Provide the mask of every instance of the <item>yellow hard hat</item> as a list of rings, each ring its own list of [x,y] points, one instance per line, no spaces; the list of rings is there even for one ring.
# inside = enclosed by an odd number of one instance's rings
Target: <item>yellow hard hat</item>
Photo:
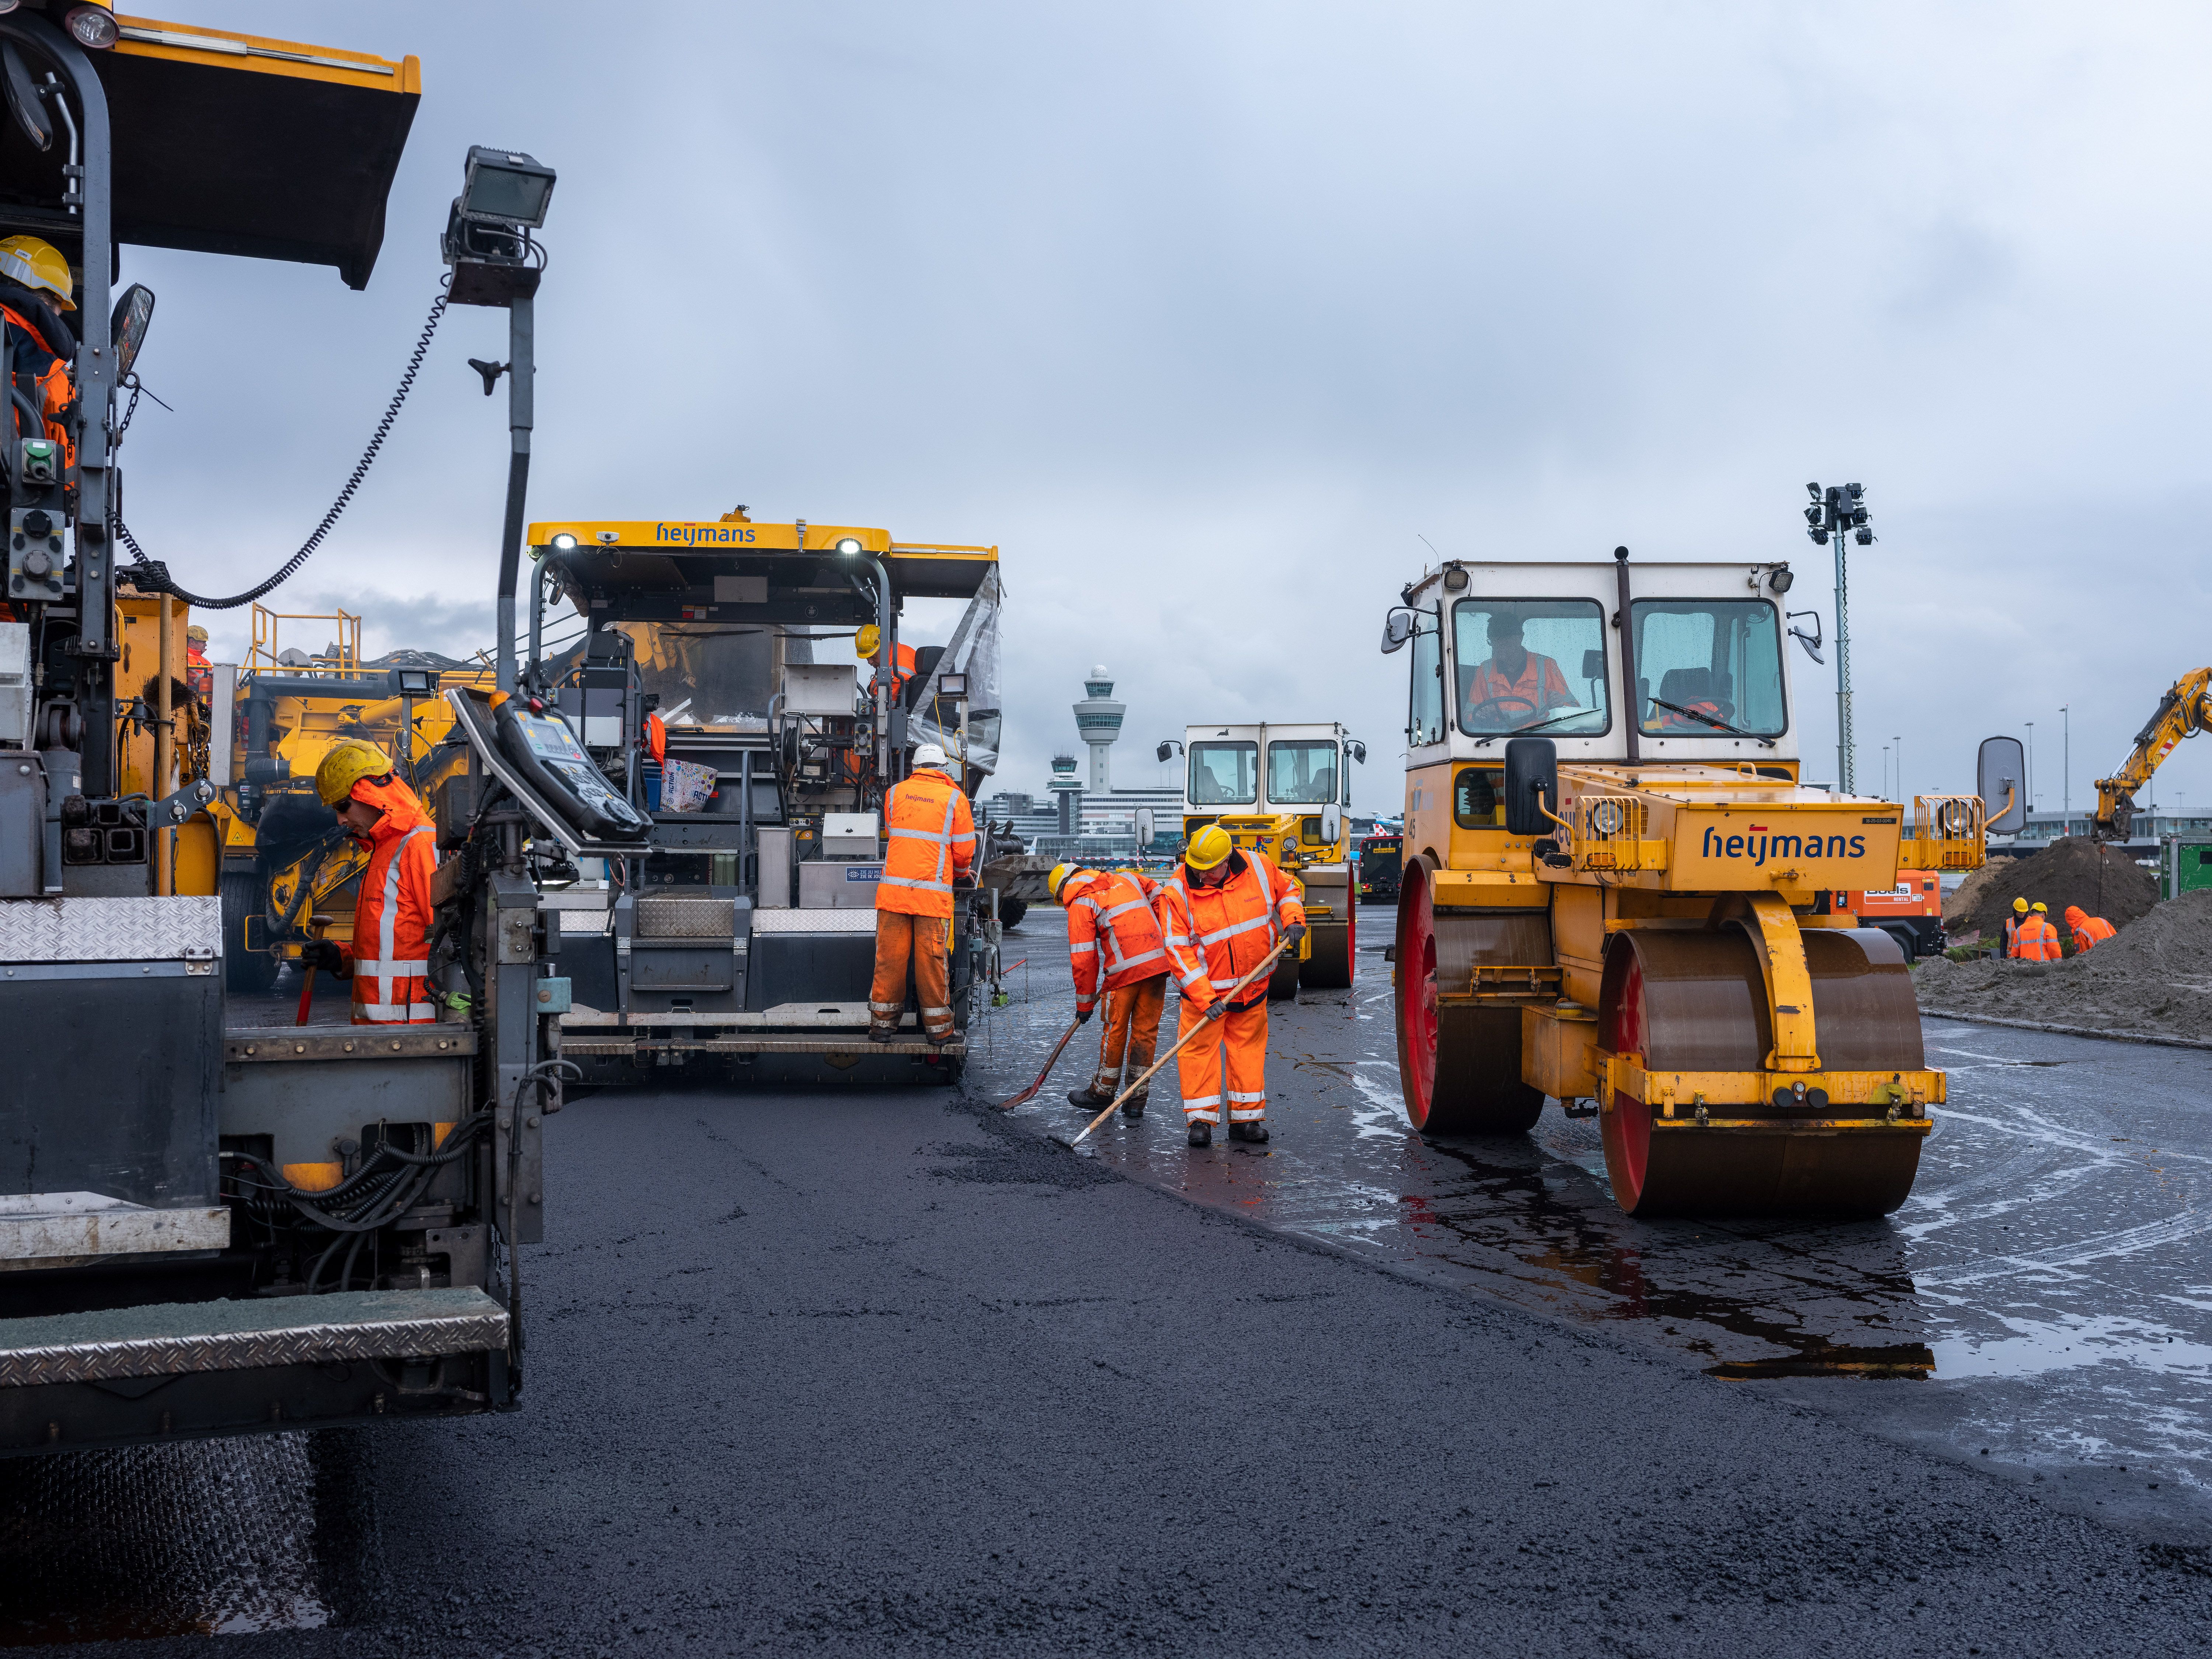
[[[339,743],[326,752],[316,769],[315,784],[319,797],[325,805],[336,809],[349,798],[354,786],[362,779],[384,776],[394,770],[392,762],[373,744],[356,738]]]
[[[1091,875],[1091,872],[1066,862],[1062,862],[1055,866],[1049,873],[1048,879],[1048,890],[1054,900],[1062,902],[1061,896],[1065,887],[1073,884],[1076,878]]]
[[[2013,902],[2013,908],[2015,912],[2025,914],[2030,908],[2027,901],[2023,897],[2016,897]]]
[[[1191,869],[1200,871],[1209,870],[1219,865],[1229,857],[1234,849],[1234,843],[1228,833],[1214,824],[1208,824],[1198,830],[1191,838],[1185,853],[1184,862]]]
[[[207,629],[202,626],[195,624],[188,627],[186,631],[188,640],[203,644],[208,642],[210,636]]]
[[[880,629],[875,623],[861,625],[855,634],[854,643],[856,656],[862,660],[873,659],[880,647],[881,639]]]
[[[2032,907],[2033,910],[2039,913],[2047,913],[2047,905],[2041,902],[2037,902]]]
[[[58,310],[73,310],[73,281],[66,258],[52,245],[35,236],[16,235],[0,240],[0,276],[27,289],[50,295]]]

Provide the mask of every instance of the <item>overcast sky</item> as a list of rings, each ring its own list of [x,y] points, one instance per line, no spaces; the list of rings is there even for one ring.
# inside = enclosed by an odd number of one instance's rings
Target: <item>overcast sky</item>
[[[1511,558],[1793,558],[1832,632],[1829,556],[1802,533],[1805,482],[1863,481],[1881,540],[1851,562],[1862,787],[1881,782],[1881,744],[1902,735],[1905,787],[1970,788],[1975,742],[2036,721],[2038,793],[2059,805],[2062,705],[2070,705],[2077,809],[2179,672],[2206,662],[2207,100],[2212,12],[2182,6],[914,4],[550,6],[170,0],[167,16],[422,60],[424,93],[368,293],[319,269],[130,249],[125,271],[161,295],[141,373],[177,410],[143,409],[124,454],[133,530],[202,592],[258,581],[298,544],[338,489],[397,376],[441,275],[435,246],[469,143],[522,147],[559,168],[538,314],[539,401],[531,516],[803,518],[1001,548],[1007,589],[1008,787],[1038,787],[1090,664],[1105,661],[1130,709],[1116,781],[1164,783],[1151,744],[1210,719],[1341,719],[1370,743],[1358,804],[1398,804],[1407,659],[1376,653],[1382,612],[1432,554]],[[372,648],[488,642],[504,470],[504,396],[487,403],[465,357],[505,356],[503,313],[455,311],[379,468],[337,533],[285,596],[368,611]],[[1796,657],[1808,776],[1835,775],[1832,681]],[[2170,762],[2157,793],[2212,810],[2212,739]],[[242,637],[243,612],[210,620],[219,645]]]

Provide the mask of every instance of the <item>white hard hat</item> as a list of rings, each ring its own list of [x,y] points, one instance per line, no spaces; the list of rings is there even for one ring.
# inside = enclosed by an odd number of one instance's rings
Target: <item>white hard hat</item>
[[[926,742],[917,746],[914,755],[913,766],[916,769],[945,769],[948,765],[947,757],[942,747],[936,744]]]

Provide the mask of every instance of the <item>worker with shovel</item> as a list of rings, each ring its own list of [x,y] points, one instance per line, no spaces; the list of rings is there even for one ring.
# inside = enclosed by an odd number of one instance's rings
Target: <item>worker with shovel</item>
[[[1140,1073],[1152,1066],[1170,967],[1159,921],[1152,906],[1160,886],[1139,872],[1103,872],[1061,863],[1049,873],[1048,890],[1066,911],[1079,1024],[1091,1018],[1103,988],[1107,1006],[1099,1058],[1092,1080],[1068,1094],[1069,1103],[1094,1109],[1115,1098],[1125,1065]],[[1143,1116],[1148,1090],[1141,1085],[1121,1103],[1122,1115],[1133,1120]]]
[[[1237,990],[1240,981],[1284,940],[1294,951],[1306,930],[1298,884],[1258,850],[1237,851],[1227,832],[1210,823],[1192,836],[1181,866],[1161,888],[1155,904],[1181,993],[1180,1038],[1189,1039],[1176,1058],[1190,1146],[1207,1147],[1223,1109],[1222,1063],[1225,1046],[1229,1133],[1232,1140],[1266,1143],[1264,1073],[1268,1023],[1265,978]]]

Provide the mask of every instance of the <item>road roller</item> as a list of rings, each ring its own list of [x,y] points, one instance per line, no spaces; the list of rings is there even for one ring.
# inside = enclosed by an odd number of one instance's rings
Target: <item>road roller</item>
[[[1892,936],[1850,913],[1844,895],[1893,887],[1899,866],[1939,872],[1980,866],[1991,815],[2017,809],[2013,797],[1919,795],[1910,807],[1804,781],[1792,708],[1790,639],[1815,655],[1819,634],[1791,627],[1787,563],[1636,562],[1621,548],[1610,562],[1446,562],[1403,588],[1382,645],[1410,662],[1403,876],[1393,956],[1398,1054],[1406,1110],[1418,1131],[1444,1135],[1524,1134],[1552,1097],[1573,1115],[1598,1117],[1613,1195],[1629,1214],[1881,1216],[1907,1197],[1946,1079],[1927,1066],[1907,961]]]
[[[1286,956],[1271,977],[1268,995],[1275,1000],[1293,996],[1299,987],[1340,988],[1352,985],[1357,945],[1357,894],[1348,818],[1350,764],[1364,763],[1366,747],[1337,723],[1249,724],[1188,726],[1182,747],[1187,765],[1182,819],[1185,840],[1209,823],[1218,823],[1240,848],[1260,850],[1302,884],[1309,932],[1296,959]],[[1164,763],[1177,744],[1162,742],[1157,757]]]

